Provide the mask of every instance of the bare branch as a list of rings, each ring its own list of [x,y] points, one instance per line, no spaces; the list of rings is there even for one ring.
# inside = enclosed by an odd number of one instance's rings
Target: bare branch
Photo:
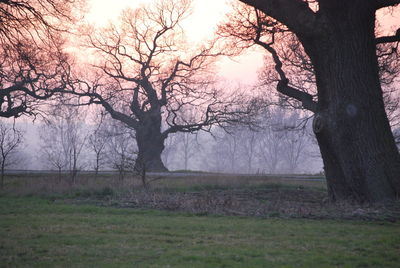
[[[62,52],[64,41],[61,35],[67,32],[68,25],[77,18],[72,14],[73,4],[78,4],[80,0],[56,0],[14,1],[0,1],[0,16],[1,20],[0,35],[0,101],[1,105],[0,116],[8,117],[12,116],[17,117],[23,114],[34,114],[34,109],[38,100],[44,100],[52,97],[57,90],[67,86],[65,82],[70,73],[68,56]]]
[[[396,32],[396,34],[392,36],[385,36],[379,37],[375,39],[376,44],[389,43],[396,42],[400,42],[400,27]]]
[[[298,0],[270,0],[266,1],[260,0],[239,0],[244,3],[252,6],[260,10],[269,16],[273,17],[279,21],[284,24],[295,33],[310,36],[314,34],[318,31],[318,28],[315,21],[316,17],[314,12],[308,5],[306,1]]]

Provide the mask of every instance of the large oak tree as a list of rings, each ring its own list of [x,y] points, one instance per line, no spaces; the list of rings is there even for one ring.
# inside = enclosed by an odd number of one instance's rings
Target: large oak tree
[[[219,49],[215,40],[198,48],[193,48],[185,42],[184,33],[180,24],[182,20],[190,14],[190,1],[186,0],[177,1],[163,0],[151,5],[144,5],[134,10],[127,10],[122,14],[120,23],[98,31],[94,31],[87,35],[87,46],[95,55],[93,66],[102,73],[95,83],[87,84],[82,83],[71,93],[87,100],[87,104],[97,104],[103,107],[113,119],[118,120],[135,130],[138,153],[136,164],[138,170],[163,171],[167,170],[160,158],[164,148],[164,142],[169,135],[178,132],[193,132],[210,128],[214,124],[242,121],[250,112],[245,106],[246,101],[241,95],[226,92],[225,97],[216,85],[213,65],[216,58],[224,53]],[[187,110],[195,111],[196,117],[188,116]]]
[[[330,199],[335,200],[380,201],[396,199],[400,194],[400,156],[395,144],[386,113],[379,75],[379,69],[376,48],[377,44],[388,42],[396,42],[400,40],[400,30],[393,36],[375,37],[375,14],[378,9],[398,5],[400,0],[373,0],[369,1],[357,0],[320,0],[314,1],[292,0],[240,0],[285,25],[289,31],[293,32],[301,43],[312,64],[316,80],[317,93],[316,97],[293,86],[282,71],[282,63],[272,45],[274,40],[260,44],[272,54],[280,80],[277,86],[279,92],[301,102],[305,108],[315,113],[313,125],[313,129],[317,138],[324,164]]]

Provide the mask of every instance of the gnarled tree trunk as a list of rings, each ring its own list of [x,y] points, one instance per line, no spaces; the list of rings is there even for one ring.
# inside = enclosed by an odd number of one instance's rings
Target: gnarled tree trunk
[[[400,159],[385,111],[379,78],[374,31],[375,15],[375,9],[363,0],[357,4],[349,4],[346,8],[333,5],[332,8],[324,8],[322,15],[326,21],[324,34],[317,39],[309,40],[305,36],[298,35],[314,65],[316,73],[318,92],[318,103],[316,115],[314,121],[314,129],[320,148],[324,164],[329,193],[332,200],[352,199],[359,201],[382,201],[399,197],[400,191]]]
[[[317,82],[318,102],[314,102],[312,95],[289,86],[289,82],[282,69],[282,64],[276,52],[271,46],[260,39],[260,29],[256,31],[255,42],[271,53],[276,64],[275,68],[281,78],[277,88],[279,92],[300,101],[305,109],[315,112],[314,129],[320,148],[324,164],[329,193],[332,200],[343,200],[347,199],[372,202],[390,200],[400,197],[400,156],[397,150],[385,110],[379,78],[376,50],[376,42],[399,41],[400,35],[375,38],[375,13],[378,9],[399,4],[399,0],[319,0],[315,1],[293,0],[239,0],[260,10],[286,25],[299,39],[312,62]]]
[[[138,156],[136,161],[135,168],[137,170],[153,171],[158,172],[169,171],[164,165],[161,159],[161,155],[164,148],[164,142],[166,137],[161,133],[161,115],[153,115],[153,117],[146,120],[143,120],[143,124],[136,128],[136,139],[138,147]]]

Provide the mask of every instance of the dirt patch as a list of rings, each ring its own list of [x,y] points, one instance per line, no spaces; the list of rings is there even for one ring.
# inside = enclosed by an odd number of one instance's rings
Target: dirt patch
[[[396,221],[400,220],[400,203],[374,205],[364,204],[364,205],[344,203],[331,203],[327,201],[326,192],[315,190],[297,188],[299,189],[252,189],[240,190],[236,189],[189,192],[147,191],[136,191],[124,196],[110,196],[101,199],[92,197],[84,198],[63,200],[63,202],[78,204],[92,204],[124,208],[137,208],[156,209],[185,212],[203,215],[231,215],[265,217],[304,218],[329,219],[346,219]]]

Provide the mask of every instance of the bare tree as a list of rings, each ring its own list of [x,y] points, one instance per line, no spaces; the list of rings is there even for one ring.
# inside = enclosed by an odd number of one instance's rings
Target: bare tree
[[[79,112],[77,108],[72,106],[70,104],[63,106],[58,105],[50,114],[46,121],[45,127],[41,131],[42,149],[43,155],[50,165],[58,169],[60,179],[62,169],[66,168],[69,172],[71,184],[75,183],[77,174],[82,167],[81,158],[82,158],[82,154],[88,135],[84,125],[84,117]]]
[[[14,128],[14,126],[9,126],[4,123],[0,121],[0,149],[1,155],[0,153],[1,175],[1,188],[5,187],[4,186],[4,173],[5,169],[9,164],[18,147],[22,144],[22,140],[23,136],[22,132]]]
[[[194,156],[198,154],[200,149],[200,145],[198,141],[198,132],[193,133],[187,132],[176,133],[177,139],[177,152],[179,153],[179,157],[183,160],[183,166],[184,170],[188,170],[190,160],[194,158]],[[183,112],[188,120],[195,120],[197,111],[195,109],[185,108],[187,109],[182,109],[182,114]]]
[[[244,154],[245,155],[247,162],[247,173],[251,173],[253,169],[253,163],[255,159],[256,149],[256,145],[257,145],[256,141],[257,137],[257,133],[253,130],[249,129],[243,133],[245,138],[245,142],[243,143],[244,149],[245,147]]]
[[[224,137],[222,138],[226,141],[222,144],[226,146],[224,146],[226,155],[229,162],[230,170],[232,172],[237,172],[238,170],[237,161],[239,157],[238,158],[238,154],[239,148],[238,150],[239,144],[238,137],[232,133],[225,133]]]
[[[190,161],[198,154],[200,149],[200,145],[197,139],[197,134],[199,133],[192,133],[184,132],[177,135],[179,143],[177,144],[178,148],[177,150],[179,153],[180,158],[183,160],[183,168],[184,170],[188,170]]]
[[[231,93],[225,95],[218,89],[213,72],[213,64],[217,56],[223,54],[214,41],[195,50],[185,46],[184,36],[180,23],[189,13],[191,1],[185,0],[175,1],[165,0],[156,2],[153,6],[143,6],[135,10],[127,10],[123,13],[119,28],[112,26],[88,36],[89,42],[88,47],[95,51],[99,62],[95,63],[96,67],[103,72],[104,77],[95,85],[82,84],[72,92],[64,91],[87,99],[89,104],[97,104],[102,105],[112,118],[120,121],[135,130],[138,149],[138,159],[137,164],[144,163],[149,171],[162,171],[166,170],[161,158],[161,154],[164,149],[164,142],[168,135],[179,132],[193,132],[208,128],[212,125],[239,121],[250,112],[244,107],[247,101],[243,95]],[[182,111],[189,108],[196,109],[196,118],[187,118]],[[167,127],[162,130],[162,124]]]
[[[253,129],[246,126],[236,126],[229,129],[227,135],[232,136],[228,138],[228,157],[231,161],[231,168],[230,172],[251,173],[255,164],[256,157],[257,151],[257,140],[259,136],[259,127]],[[222,139],[226,139],[224,135]],[[221,142],[224,144],[224,141]],[[219,157],[223,157],[222,155]]]
[[[62,175],[62,171],[66,168],[67,164],[67,157],[64,150],[62,139],[63,141],[62,135],[58,135],[60,134],[58,129],[54,127],[47,127],[40,130],[40,138],[42,142],[40,149],[41,153],[41,158],[46,164],[46,165],[52,169],[55,168],[58,173],[58,180],[61,181]]]
[[[256,142],[259,138],[259,132],[245,126],[233,126],[235,127],[214,128],[212,132],[212,136],[207,137],[203,137],[203,142],[200,144],[210,144],[211,146],[204,145],[203,151],[207,153],[203,158],[202,162],[208,165],[205,167],[215,171],[233,173],[251,173],[258,163],[256,163],[257,157],[257,147],[260,145]]]
[[[278,130],[281,125],[282,120],[283,116],[281,109],[274,109],[272,108],[267,110],[267,114],[263,115],[268,120],[262,127],[258,133],[258,147],[257,154],[263,164],[266,165],[268,172],[272,174],[276,173],[279,165],[281,161],[282,147],[283,140],[284,136],[284,132]]]
[[[277,90],[282,94],[299,101],[303,107],[315,113],[313,129],[317,138],[324,164],[330,199],[335,200],[351,199],[359,201],[379,201],[398,198],[400,191],[400,156],[395,144],[385,109],[380,80],[377,53],[377,44],[400,41],[400,30],[391,36],[375,36],[375,14],[378,9],[398,5],[400,1],[384,0],[365,1],[359,0],[352,1],[322,0],[312,1],[290,0],[240,0],[254,7],[254,16],[241,16],[237,21],[233,16],[225,29],[240,40],[239,43],[256,44],[268,51],[273,59],[278,77]],[[315,75],[317,97],[302,90],[288,80],[282,62],[275,47],[279,35],[289,31],[294,33],[300,42],[311,62]]]
[[[98,174],[99,171],[102,165],[105,161],[104,153],[106,145],[107,139],[104,135],[97,130],[96,130],[89,136],[88,141],[88,143],[95,156],[95,160],[93,168],[94,168],[95,174],[95,178],[97,178]]]
[[[304,161],[306,148],[309,144],[308,139],[306,135],[306,130],[305,126],[301,127],[297,127],[301,118],[298,112],[293,112],[284,119],[284,123],[281,130],[284,136],[282,142],[282,151],[283,155],[287,168],[288,172],[293,174],[297,169],[300,163],[300,159],[303,163]]]
[[[94,163],[93,167],[95,172],[95,178],[97,178],[100,169],[106,162],[106,156],[105,154],[106,146],[108,139],[107,131],[104,122],[104,115],[100,113],[100,117],[98,118],[98,122],[96,123],[95,128],[88,138],[88,143],[89,149],[93,152],[95,157],[94,159]]]
[[[125,178],[126,173],[134,171],[134,167],[137,157],[137,147],[132,136],[134,136],[133,130],[128,128],[121,122],[108,119],[105,123],[105,128],[101,131],[104,131],[103,136],[107,137],[106,148],[106,157],[107,161],[111,168],[116,169],[119,175],[119,180],[121,181]]]
[[[37,100],[47,99],[54,95],[58,90],[68,87],[67,78],[70,74],[67,54],[62,51],[65,42],[61,37],[78,17],[78,11],[81,1],[77,0],[40,0],[26,1],[10,0],[0,2],[0,117],[17,117],[23,114],[35,114],[37,110]]]
[[[216,128],[212,131],[214,142],[210,149],[211,150],[210,154],[209,159],[207,159],[208,164],[213,171],[234,173],[240,171],[239,162],[240,157],[239,152],[240,140],[235,127],[231,128]]]

